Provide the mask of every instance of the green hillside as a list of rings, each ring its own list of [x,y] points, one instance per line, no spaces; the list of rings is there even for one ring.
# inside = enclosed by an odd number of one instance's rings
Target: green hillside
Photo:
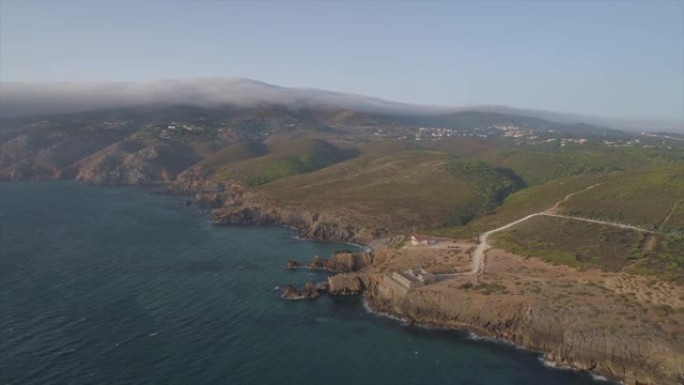
[[[517,180],[482,163],[463,161],[443,152],[406,150],[395,154],[389,146],[363,146],[361,156],[314,172],[284,179],[261,186],[257,191],[264,193],[282,205],[304,207],[327,212],[332,212],[341,217],[365,224],[370,224],[396,230],[461,225],[495,205],[498,200],[517,187]]]
[[[684,163],[658,163],[651,166],[624,174],[606,181],[601,185],[592,190],[590,194],[584,194],[564,204],[561,208],[566,214],[611,220],[638,225],[663,231],[673,231],[684,232]]]
[[[215,178],[220,181],[235,180],[244,182],[250,185],[260,185],[291,176],[320,169],[348,159],[356,155],[356,151],[343,149],[323,140],[306,138],[307,139],[280,140],[261,146],[256,144],[238,145],[220,152],[206,161],[206,166],[214,168]]]
[[[252,158],[266,155],[268,151],[264,143],[249,141],[232,144],[218,151],[197,164],[196,167],[200,167],[207,170],[213,170],[224,166],[231,163]]]
[[[647,165],[649,161],[641,154],[623,150],[617,150],[609,148],[601,148],[597,146],[589,146],[562,148],[557,147],[543,148],[500,149],[477,155],[479,159],[500,167],[505,167],[515,171],[529,185],[539,184],[552,179],[623,170],[629,170]]]

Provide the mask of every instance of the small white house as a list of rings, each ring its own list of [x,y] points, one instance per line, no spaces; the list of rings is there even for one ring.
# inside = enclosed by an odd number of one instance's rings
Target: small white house
[[[432,237],[424,235],[414,235],[412,236],[411,237],[411,244],[415,246],[422,245],[426,245],[435,244],[439,242],[439,239]]]

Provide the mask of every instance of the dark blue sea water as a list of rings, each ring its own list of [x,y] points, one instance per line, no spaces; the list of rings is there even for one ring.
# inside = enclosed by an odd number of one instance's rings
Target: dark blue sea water
[[[360,298],[322,298],[316,301],[281,301],[276,285],[325,279],[323,274],[306,271],[288,271],[282,268],[285,259],[307,259],[316,254],[326,255],[343,246],[295,240],[287,229],[246,227],[215,227],[206,222],[206,213],[185,206],[182,198],[150,195],[138,189],[91,187],[69,182],[0,183],[0,384],[348,384],[405,384],[522,385],[535,384],[572,385],[597,383],[586,374],[547,368],[539,360],[538,355],[501,344],[469,339],[465,333],[427,330],[364,312]]]

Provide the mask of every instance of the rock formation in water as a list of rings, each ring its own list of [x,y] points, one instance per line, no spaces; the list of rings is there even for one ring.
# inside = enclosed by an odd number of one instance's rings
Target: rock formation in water
[[[296,288],[291,285],[285,285],[281,290],[281,298],[292,300],[313,299],[320,297],[320,291],[326,291],[324,286],[319,286],[311,282],[307,282],[301,290]]]

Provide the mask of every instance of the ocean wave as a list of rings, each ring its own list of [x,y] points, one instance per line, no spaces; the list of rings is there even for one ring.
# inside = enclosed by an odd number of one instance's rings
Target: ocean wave
[[[567,365],[563,365],[547,360],[542,357],[539,357],[539,361],[546,367],[559,370],[578,372],[585,372],[591,376],[593,380],[603,382],[614,384],[620,384],[624,385],[624,382],[620,381],[611,380],[605,377],[591,372],[578,369]]]

